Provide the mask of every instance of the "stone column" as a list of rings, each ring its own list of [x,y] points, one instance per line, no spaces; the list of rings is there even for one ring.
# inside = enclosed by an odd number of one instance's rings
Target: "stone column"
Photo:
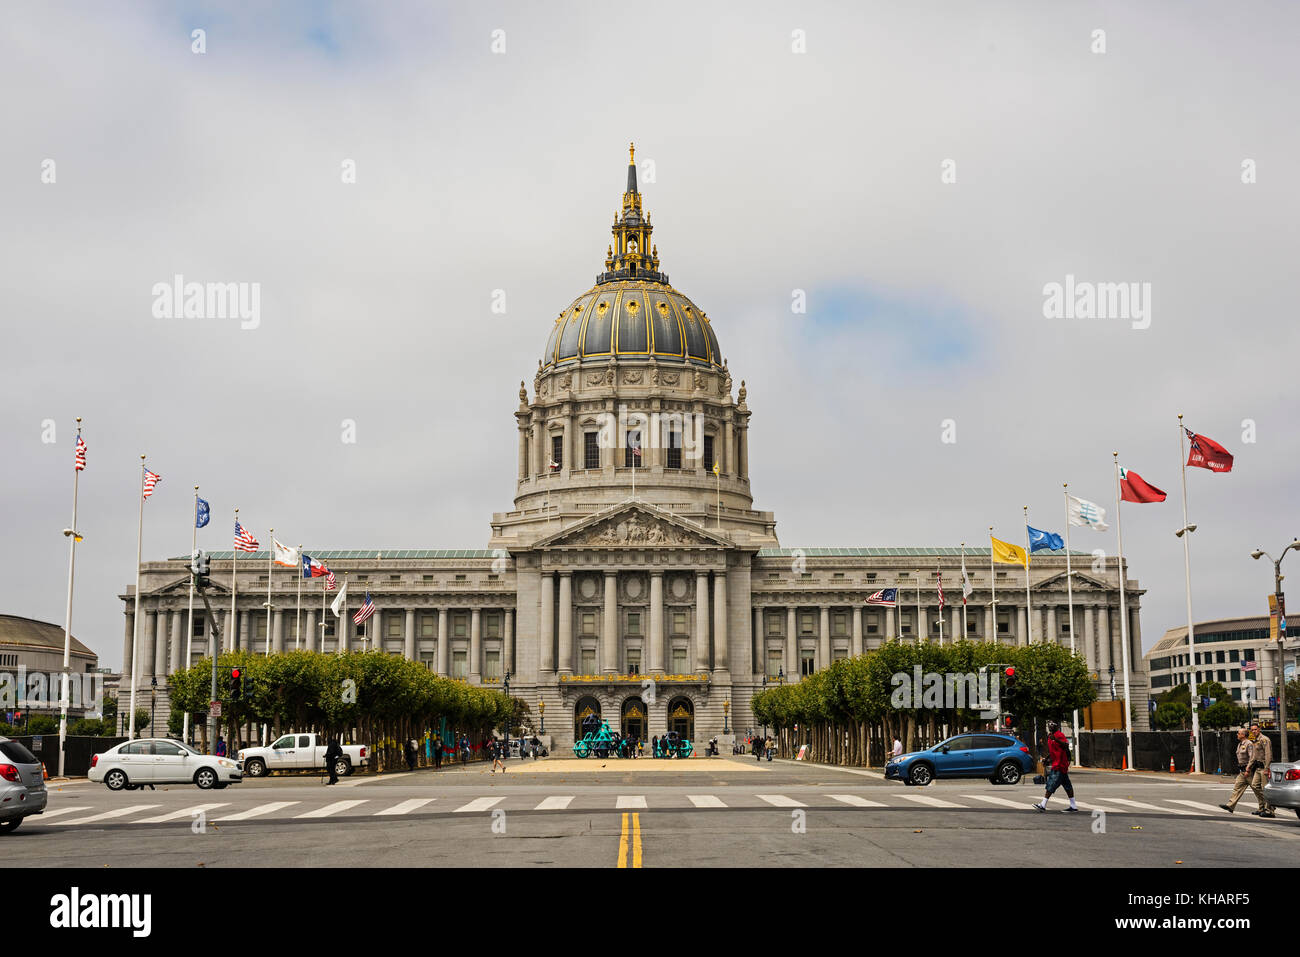
[[[527,454],[528,434],[528,426],[524,423],[527,421],[521,418],[519,428],[518,469],[518,479],[522,481],[528,477],[528,458]]]
[[[171,675],[182,668],[181,662],[185,655],[185,647],[186,643],[184,629],[188,621],[188,611],[184,612],[172,612],[171,629],[171,644],[167,674]]]
[[[987,641],[997,641],[996,622],[996,614],[993,606],[989,605],[984,607],[984,613],[983,617],[984,621],[983,629],[984,633],[983,638]]]
[[[850,607],[850,612],[852,620],[852,635],[851,654],[854,658],[863,654],[863,619],[864,607],[855,605]]]
[[[563,423],[564,429],[563,434],[562,457],[562,472],[566,474],[575,467],[572,451],[573,446],[572,439],[572,416],[566,416]]]
[[[558,640],[559,651],[558,669],[561,674],[573,674],[576,669],[574,638],[572,585],[572,572],[564,571],[559,575]]]
[[[1049,642],[1059,644],[1060,639],[1057,624],[1057,607],[1053,605],[1048,607],[1047,612],[1047,620],[1044,637]]]
[[[272,623],[272,632],[268,637],[271,642],[271,649],[273,653],[282,653],[284,650],[284,625],[285,611],[281,609],[275,611]]]
[[[530,463],[530,470],[534,476],[540,476],[546,472],[543,446],[545,442],[545,432],[543,414],[540,410],[534,410],[532,431],[533,441],[533,455]]]
[[[305,614],[304,628],[302,636],[302,646],[305,650],[315,652],[318,647],[318,631],[316,619],[316,612],[314,608],[308,608]]]
[[[503,619],[503,671],[515,672],[514,661],[514,631],[515,609],[509,608],[504,611]]]
[[[1127,609],[1129,617],[1130,663],[1131,672],[1135,674],[1145,671],[1145,662],[1141,653],[1140,622],[1139,608],[1129,605]]]
[[[792,681],[797,680],[799,673],[798,638],[796,628],[796,608],[792,606],[787,608],[786,639],[786,661],[785,672],[788,680]]]
[[[450,661],[450,649],[449,620],[448,607],[439,607],[439,613],[437,637],[437,673],[445,678],[449,675]]]
[[[739,431],[737,455],[738,462],[738,466],[736,474],[739,479],[747,479],[748,473],[747,427],[742,425]]]
[[[617,571],[606,571],[604,575],[604,607],[603,611],[602,672],[615,675],[619,670],[618,645],[619,629],[617,595]]]
[[[405,628],[404,657],[409,661],[415,661],[418,657],[417,649],[416,616],[414,608],[407,608],[405,616]]]
[[[759,676],[765,673],[765,668],[764,621],[762,608],[756,607],[751,609],[751,623],[753,674]]]
[[[167,612],[160,610],[154,614],[153,622],[154,626],[153,632],[154,636],[150,647],[152,663],[149,674],[164,680],[166,675],[167,651]]]
[[[469,680],[471,684],[482,684],[481,623],[481,609],[475,606],[471,611],[470,659],[469,670]]]
[[[728,612],[727,589],[727,572],[723,570],[714,573],[714,637],[715,641],[714,668],[718,671],[729,671],[730,654],[727,622]]]
[[[540,575],[540,607],[538,632],[539,650],[539,671],[543,674],[556,672],[554,647],[554,573],[543,571]]]
[[[238,611],[232,612],[224,612],[224,625],[223,629],[224,643],[223,651],[233,651],[236,645],[238,630]]]
[[[1094,622],[1094,612],[1091,606],[1085,606],[1081,609],[1083,622],[1082,649],[1089,672],[1096,671],[1096,662]]]
[[[728,409],[724,432],[725,436],[722,460],[720,468],[723,475],[732,475],[735,471],[735,434],[733,420]],[[713,465],[710,463],[710,470]]]
[[[1109,610],[1108,606],[1098,606],[1097,613],[1098,675],[1105,688],[1109,690],[1109,669],[1112,661],[1110,635]]]
[[[820,608],[820,618],[817,671],[829,667],[831,660],[831,650],[829,606],[823,604]]]
[[[251,620],[252,616],[252,612],[243,610],[240,614],[240,626],[238,642],[237,648],[250,651],[252,650],[251,634],[254,629]]]
[[[696,619],[694,669],[698,672],[708,670],[709,652],[708,586],[708,577],[707,572],[696,572]]]
[[[1019,606],[1017,614],[1017,644],[1021,646],[1027,645],[1029,642],[1028,621],[1026,608],[1023,606]]]
[[[651,571],[650,582],[649,638],[650,649],[649,660],[651,674],[660,674],[664,672],[665,650],[663,588],[663,571]]]
[[[135,615],[133,610],[125,612],[125,629],[122,658],[122,675],[127,676],[132,675],[132,652],[133,648]]]
[[[895,627],[895,609],[892,607],[886,607],[885,612],[885,620],[884,639],[892,638],[898,636]]]

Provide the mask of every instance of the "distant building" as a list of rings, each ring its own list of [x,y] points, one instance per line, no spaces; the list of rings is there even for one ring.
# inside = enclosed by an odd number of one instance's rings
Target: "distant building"
[[[1237,703],[1248,704],[1255,711],[1268,709],[1268,697],[1274,693],[1276,681],[1276,651],[1269,639],[1269,616],[1250,616],[1195,623],[1194,627],[1195,651],[1189,651],[1186,626],[1170,629],[1145,655],[1150,684],[1150,692],[1153,697],[1189,682],[1193,668],[1198,683],[1215,681],[1227,688]],[[1292,648],[1284,651],[1288,670],[1294,667],[1297,652]],[[1288,639],[1300,637],[1300,625],[1287,628]]]
[[[58,676],[62,673],[64,638],[64,626],[13,615],[0,615],[0,716],[16,710],[38,714],[57,714],[59,710]],[[73,636],[70,642],[70,667],[73,675],[99,674],[98,655]],[[69,714],[77,718],[84,716],[86,709],[79,693],[80,687],[72,692]]]

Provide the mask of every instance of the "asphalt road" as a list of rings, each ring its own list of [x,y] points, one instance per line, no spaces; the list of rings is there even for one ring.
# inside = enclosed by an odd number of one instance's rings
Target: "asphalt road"
[[[116,794],[90,782],[53,786],[48,811],[1,840],[0,867],[407,867],[448,866],[707,867],[865,866],[876,867],[1290,867],[1300,855],[1300,819],[1287,810],[1271,821],[1252,817],[1249,791],[1234,816],[1216,808],[1231,792],[1227,779],[1072,771],[1082,811],[1066,815],[1064,794],[1058,792],[1044,814],[1029,807],[1043,793],[1037,785],[995,786],[983,780],[941,781],[922,789],[884,782],[880,774],[787,763],[717,758],[684,762],[568,760],[510,761],[510,772],[491,774],[483,765],[377,776],[357,775],[327,789],[318,778],[290,777],[248,781],[217,792],[176,785]]]

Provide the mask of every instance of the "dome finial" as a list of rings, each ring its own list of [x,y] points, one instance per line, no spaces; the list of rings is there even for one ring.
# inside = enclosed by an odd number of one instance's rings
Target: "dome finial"
[[[635,149],[634,142],[629,142],[629,165],[635,165]]]

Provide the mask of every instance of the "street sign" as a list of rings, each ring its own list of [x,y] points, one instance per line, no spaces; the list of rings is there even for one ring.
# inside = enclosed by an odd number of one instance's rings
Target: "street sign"
[[[1276,696],[1269,696],[1269,703],[1268,707],[1271,709],[1277,709],[1277,700],[1278,700]]]
[[[222,716],[222,705],[220,701],[211,701],[209,705],[209,712],[212,717],[219,718]]]
[[[43,741],[42,736],[34,736],[32,739],[32,751],[39,751],[43,749]]]

